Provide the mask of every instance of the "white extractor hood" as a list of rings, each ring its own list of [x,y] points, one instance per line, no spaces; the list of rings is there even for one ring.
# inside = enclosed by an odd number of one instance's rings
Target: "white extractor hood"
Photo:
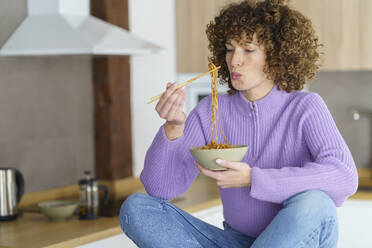
[[[90,0],[28,0],[28,14],[20,25],[3,46],[0,50],[0,56],[32,56],[55,55],[77,55],[81,54],[98,55],[119,55],[146,54],[154,52],[161,49],[160,47],[148,42],[134,36],[124,29],[106,22],[90,15]]]

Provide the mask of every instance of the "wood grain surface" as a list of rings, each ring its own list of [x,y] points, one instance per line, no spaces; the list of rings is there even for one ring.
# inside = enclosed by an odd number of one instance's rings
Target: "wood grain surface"
[[[290,5],[301,12],[311,20],[320,40],[324,46],[322,50],[324,53],[322,70],[328,71],[349,70],[372,70],[372,48],[370,45],[372,41],[372,16],[370,12],[372,8],[372,1],[368,0],[291,0]],[[207,59],[209,55],[208,44],[207,38],[205,32],[206,26],[218,13],[220,9],[228,3],[233,2],[241,2],[238,0],[176,0],[176,33],[177,55],[177,70],[181,73],[195,73],[205,71],[208,63]]]
[[[93,67],[94,101],[95,131],[95,170],[97,178],[106,180],[123,178],[132,176],[132,155],[132,142],[130,92],[130,61],[128,56],[104,56],[100,57],[94,57],[92,60]],[[108,0],[104,1],[98,0],[91,0],[91,11],[92,15],[123,28],[128,30],[128,0]]]

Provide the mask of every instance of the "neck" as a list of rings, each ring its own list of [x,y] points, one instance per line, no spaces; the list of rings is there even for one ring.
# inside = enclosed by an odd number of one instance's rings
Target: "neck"
[[[263,98],[271,91],[274,86],[274,82],[272,80],[268,80],[264,82],[263,82],[256,87],[253,88],[248,90],[242,91],[242,93],[246,99],[252,102],[255,101],[259,100]]]

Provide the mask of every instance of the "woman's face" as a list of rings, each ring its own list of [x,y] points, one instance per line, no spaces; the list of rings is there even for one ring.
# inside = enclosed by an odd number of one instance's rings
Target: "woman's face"
[[[274,84],[272,80],[268,80],[266,75],[263,71],[266,61],[266,57],[264,48],[258,44],[258,43],[254,34],[252,42],[248,42],[243,39],[239,42],[235,40],[230,40],[225,44],[226,48],[226,55],[225,59],[230,73],[231,82],[234,88],[240,91],[250,100],[254,101],[266,95],[271,89]]]

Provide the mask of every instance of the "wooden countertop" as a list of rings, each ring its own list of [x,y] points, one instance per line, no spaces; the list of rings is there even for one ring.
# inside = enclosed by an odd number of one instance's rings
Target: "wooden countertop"
[[[25,247],[30,248],[38,247],[59,248],[73,247],[102,239],[122,233],[117,217],[102,217],[96,220],[83,221],[74,216],[68,220],[59,222],[53,222],[48,220],[45,216],[40,213],[26,213],[14,221],[4,222],[0,222],[0,248],[21,248]],[[218,188],[213,180],[202,175],[200,175],[188,191],[173,201],[175,205],[189,212],[194,212],[221,204]],[[358,192],[350,198],[372,200],[372,186],[370,191],[366,191]],[[372,185],[369,181],[370,175],[366,178],[360,176],[360,185],[367,186]],[[144,192],[143,187],[135,192]],[[135,182],[129,181],[130,185]],[[367,183],[363,183],[365,178]],[[128,193],[128,189],[127,189],[126,196]]]
[[[40,213],[26,213],[14,221],[4,222],[0,222],[0,248],[21,248],[25,247],[30,248],[38,247],[59,248],[73,247],[98,240],[122,233],[119,222],[117,217],[101,217],[96,220],[79,220],[76,215],[65,221],[54,222],[48,220],[45,216]],[[210,179],[202,175],[197,178],[192,186],[186,193],[175,199],[174,204],[183,209],[189,212],[193,212],[221,204],[218,189],[214,182]],[[142,188],[139,192],[143,192]]]

